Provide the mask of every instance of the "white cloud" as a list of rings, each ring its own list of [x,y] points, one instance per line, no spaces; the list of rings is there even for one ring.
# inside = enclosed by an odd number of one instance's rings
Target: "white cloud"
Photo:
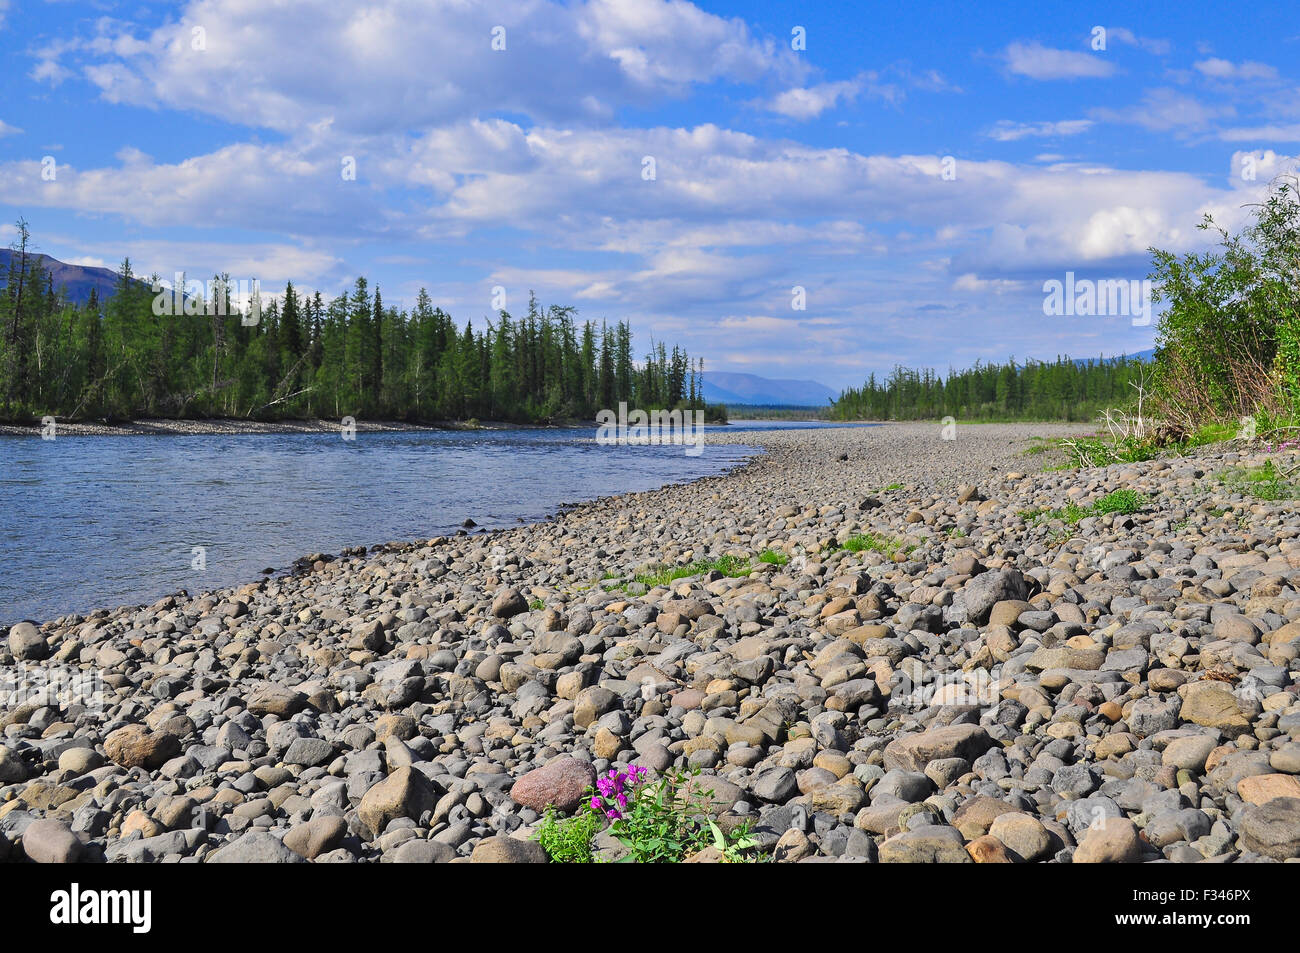
[[[1220,58],[1211,58],[1194,63],[1194,68],[1208,78],[1219,80],[1271,81],[1279,79],[1277,70],[1272,66],[1254,61],[1244,61],[1236,63]]]
[[[1139,125],[1154,132],[1185,131],[1200,131],[1209,127],[1213,121],[1235,115],[1235,108],[1229,104],[1217,106],[1204,103],[1191,96],[1163,87],[1147,91],[1140,104],[1122,109],[1098,108],[1089,113],[1096,119]]]
[[[808,67],[789,49],[753,36],[742,20],[721,18],[680,0],[590,0],[570,6],[547,0],[507,0],[487,6],[462,0],[375,0],[362,6],[319,0],[269,4],[256,0],[189,0],[177,19],[140,38],[115,21],[100,21],[94,38],[56,43],[39,52],[34,77],[56,82],[68,74],[64,60],[75,60],[107,101],[191,109],[238,124],[293,132],[328,122],[341,133],[366,135],[426,128],[479,116],[487,103],[494,112],[526,115],[535,121],[588,122],[608,118],[612,104],[648,105],[664,95],[680,95],[694,84],[721,79],[749,83],[769,76],[786,82],[802,78]],[[495,27],[504,27],[505,50],[491,48]],[[203,30],[203,49],[194,49],[194,30]],[[292,38],[293,55],[285,55],[285,38]]]
[[[1016,42],[1011,44],[1004,50],[1003,58],[1010,73],[1040,80],[1047,80],[1109,77],[1117,71],[1116,66],[1102,54],[1069,51],[1045,47],[1037,42],[1030,43]]]
[[[1234,127],[1221,130],[1218,135],[1221,140],[1232,142],[1268,141],[1279,142],[1291,142],[1300,141],[1300,122],[1289,124],[1274,124],[1250,127]]]
[[[719,327],[727,330],[742,331],[749,333],[780,334],[789,334],[796,330],[798,322],[769,315],[746,315],[740,316],[730,315],[722,318],[719,322]]]
[[[1133,31],[1123,27],[1107,27],[1107,40],[1116,40],[1127,45],[1137,47],[1156,55],[1166,55],[1172,50],[1169,40],[1146,37],[1139,37]]]
[[[1229,162],[1229,183],[1235,187],[1249,191],[1255,191],[1258,181],[1268,182],[1280,175],[1295,175],[1300,168],[1300,157],[1279,153],[1271,149],[1234,152]],[[1253,174],[1253,178],[1242,178],[1243,173],[1248,167]],[[1295,138],[1300,141],[1300,133]]]
[[[1027,137],[1044,137],[1077,135],[1086,131],[1094,125],[1093,121],[1084,119],[1047,121],[1028,123],[1020,123],[1009,120],[999,120],[986,135],[998,141],[1014,141]]]
[[[0,120],[0,138],[11,135],[16,135],[20,134],[24,131],[19,128]]]
[[[905,63],[894,63],[882,70],[862,71],[851,79],[791,88],[755,104],[769,111],[797,120],[815,119],[826,111],[840,105],[852,103],[860,97],[878,99],[897,106],[905,98],[907,88],[933,93],[962,93],[961,89],[950,82],[937,70],[914,71]]]
[[[803,120],[816,118],[823,112],[840,104],[852,103],[862,90],[863,79],[824,83],[805,88],[793,88],[777,95],[766,105],[769,110],[792,119]]]
[[[1023,290],[1027,283],[1021,281],[1006,279],[981,279],[974,273],[965,273],[956,277],[952,285],[955,291],[985,294],[1003,294]]]

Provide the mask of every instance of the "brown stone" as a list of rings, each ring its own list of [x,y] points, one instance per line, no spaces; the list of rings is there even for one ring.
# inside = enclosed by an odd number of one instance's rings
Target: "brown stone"
[[[180,752],[181,746],[177,736],[167,733],[150,733],[143,726],[132,724],[115,730],[106,737],[104,744],[105,750],[110,760],[124,767],[142,767],[152,770],[158,768]]]
[[[596,770],[587,762],[571,757],[560,757],[523,775],[515,782],[510,791],[511,796],[517,803],[541,813],[550,805],[563,812],[570,812],[581,803],[588,789],[594,785],[596,780]]]
[[[1242,778],[1237,785],[1238,795],[1247,803],[1260,805],[1277,798],[1300,798],[1300,778],[1285,774],[1266,774]]]
[[[976,863],[1014,863],[1013,859],[1009,856],[1006,848],[996,837],[989,835],[983,835],[972,840],[966,844],[966,851]]]
[[[358,815],[372,836],[378,836],[394,818],[404,817],[418,819],[426,811],[433,811],[439,794],[427,777],[413,767],[400,767],[366,791],[358,807]]]
[[[1132,863],[1140,861],[1142,854],[1142,847],[1136,826],[1127,818],[1110,817],[1101,824],[1090,829],[1073,854],[1073,863]]]

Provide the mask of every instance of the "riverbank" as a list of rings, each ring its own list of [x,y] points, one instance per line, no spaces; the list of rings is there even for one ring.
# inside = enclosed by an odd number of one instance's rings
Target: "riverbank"
[[[118,422],[55,422],[54,436],[121,436],[125,435],[196,436],[211,435],[340,433],[343,429],[342,421],[330,419],[263,421],[228,418],[198,419],[145,418]],[[444,420],[415,423],[404,421],[352,419],[351,429],[356,433],[504,430],[513,429],[597,428],[596,420],[565,419],[546,423],[519,423],[495,420]],[[26,424],[0,423],[0,436],[41,436],[49,429],[40,423]],[[709,426],[726,426],[725,420],[709,421]]]
[[[1026,456],[1033,438],[1088,430],[1058,425],[980,425],[944,441],[937,425],[711,434],[711,442],[759,443],[767,454],[727,475],[576,505],[544,524],[310,557],[295,576],[10,629],[0,673],[89,678],[100,693],[78,706],[66,681],[0,702],[0,852],[49,859],[323,861],[543,860],[530,836],[547,801],[573,805],[594,772],[634,762],[654,771],[703,770],[725,826],[749,821],[760,850],[781,860],[924,861],[1250,861],[1300,856],[1300,707],[1295,679],[1300,642],[1300,531],[1292,501],[1259,498],[1253,473],[1284,456],[1219,444],[1186,457],[1089,470],[1040,472],[1045,455]],[[615,857],[619,846],[600,834],[600,854]]]
[[[139,436],[144,435],[185,436],[256,434],[287,434],[340,433],[344,429],[341,421],[320,419],[312,420],[260,421],[233,419],[203,419],[197,420],[158,418],[109,423],[79,422],[56,422],[54,436]],[[586,425],[576,420],[552,425],[538,424],[517,424],[499,421],[440,421],[423,424],[394,421],[355,420],[353,426],[356,433],[412,432],[456,430],[500,430],[514,428],[526,429]],[[40,425],[0,424],[0,435],[15,436],[41,436],[44,428]]]

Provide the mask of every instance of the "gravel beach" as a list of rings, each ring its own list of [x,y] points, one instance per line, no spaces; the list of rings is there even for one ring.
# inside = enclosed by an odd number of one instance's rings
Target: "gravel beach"
[[[294,573],[208,594],[13,626],[0,641],[0,860],[147,862],[545,862],[532,835],[547,804],[571,810],[598,772],[635,763],[655,772],[699,768],[726,827],[749,822],[763,854],[779,862],[1270,862],[1300,859],[1300,522],[1294,502],[1256,499],[1226,475],[1270,461],[1293,468],[1297,454],[1224,443],[1183,456],[1095,469],[1043,471],[1055,452],[1028,454],[1035,438],[1091,430],[1063,425],[971,425],[942,441],[937,423],[715,435],[709,441],[760,444],[767,453],[729,475],[576,505],[543,524],[305,557]],[[715,570],[650,587],[635,577],[727,555],[751,569],[733,577]],[[1093,504],[1117,490],[1141,495],[1136,512],[1105,512]],[[617,860],[621,845],[599,834],[599,856]]]

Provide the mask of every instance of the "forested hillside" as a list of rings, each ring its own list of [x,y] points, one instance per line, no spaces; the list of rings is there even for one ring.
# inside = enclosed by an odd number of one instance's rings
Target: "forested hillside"
[[[263,302],[257,324],[246,324],[241,313],[190,298],[192,314],[155,314],[154,291],[122,262],[114,294],[105,298],[93,291],[83,306],[66,301],[36,255],[25,253],[26,232],[15,247],[0,297],[0,420],[28,420],[48,414],[69,418],[194,417],[359,417],[419,420],[485,418],[524,422],[593,418],[597,410],[625,402],[644,409],[703,408],[699,380],[704,364],[658,342],[636,360],[629,324],[577,323],[573,307],[541,307],[531,296],[526,314],[517,318],[502,310],[489,321],[459,325],[421,290],[411,311],[385,306],[381,292],[359,277],[350,293],[327,300],[318,292],[304,296],[290,284],[279,301]]]

